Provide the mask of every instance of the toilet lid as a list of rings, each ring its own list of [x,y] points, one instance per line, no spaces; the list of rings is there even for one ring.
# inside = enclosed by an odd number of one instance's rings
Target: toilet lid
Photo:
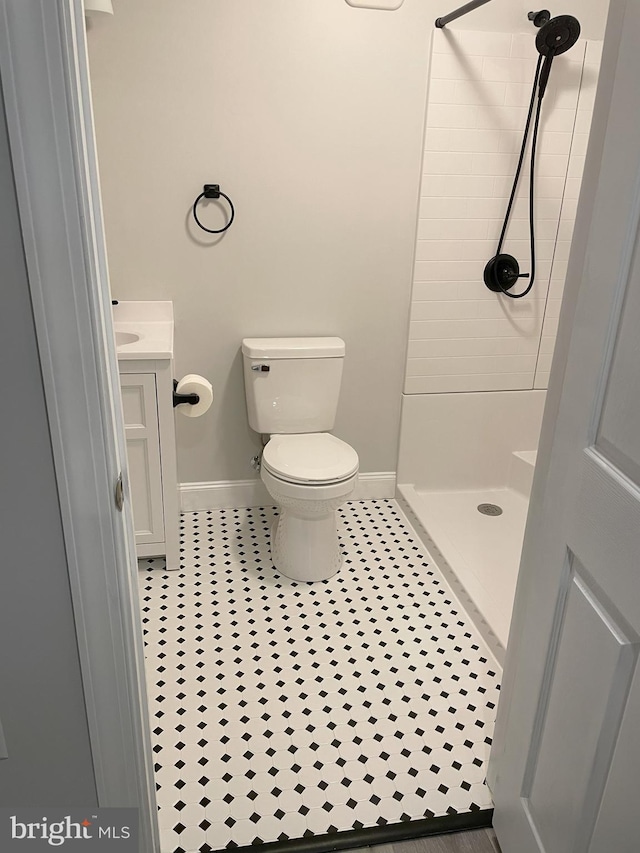
[[[359,462],[357,453],[349,444],[327,433],[311,433],[307,434],[274,435],[264,448],[262,461],[266,468],[276,476],[291,482],[324,483],[345,480],[358,471]]]

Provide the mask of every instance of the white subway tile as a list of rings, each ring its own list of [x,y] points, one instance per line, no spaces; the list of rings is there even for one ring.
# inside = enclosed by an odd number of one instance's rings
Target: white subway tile
[[[526,268],[530,250],[530,242],[528,238],[520,240],[511,239],[505,240],[505,250],[516,257],[521,259]],[[554,256],[554,248],[555,242],[551,240],[536,239],[536,258],[538,262],[551,261]]]
[[[569,216],[565,217],[563,209],[562,213],[562,217],[560,220],[560,225],[558,229],[558,240],[573,240],[573,230],[576,223],[575,219],[570,219]]]
[[[546,373],[547,377],[550,370],[553,356],[553,347],[551,352],[543,354],[541,353],[538,359],[537,369],[537,373]],[[555,346],[555,339],[553,339],[554,344]]]
[[[441,29],[436,29],[433,34],[432,50],[434,55],[441,54],[445,54],[447,55],[451,53],[451,47],[449,39],[449,31],[445,31]]]
[[[533,373],[519,374],[506,374],[455,376],[410,377],[405,382],[405,394],[417,394],[476,391],[527,390],[533,388]]]
[[[576,154],[573,151],[569,163],[567,174],[569,178],[578,178],[581,180],[583,174],[585,161],[585,156]]]
[[[457,291],[457,286],[455,282],[445,281],[416,282],[413,285],[412,299],[416,301],[424,301],[433,300],[435,301],[448,300],[455,298]]]
[[[454,151],[498,153],[500,148],[503,137],[501,131],[495,129],[479,130],[476,129],[470,132],[450,130],[450,150]]]
[[[417,240],[416,255],[416,261],[453,261],[452,268],[456,278],[460,277],[453,265],[457,261],[482,261],[491,256],[494,241],[486,239],[479,240],[469,239],[452,239],[448,240]]]
[[[554,335],[543,335],[541,339],[540,346],[540,354],[552,355],[554,350],[556,337],[554,333]]]
[[[535,72],[535,63],[531,59],[509,58],[505,58],[490,56],[485,56],[483,63],[482,74],[482,80],[494,81],[532,83]]]
[[[565,178],[561,176],[555,177],[550,177],[541,175],[536,178],[535,185],[535,193],[536,197],[541,199],[550,198],[562,199],[565,188]]]
[[[458,104],[437,104],[431,103],[428,108],[427,121],[427,127],[437,127],[469,129],[473,129],[476,125],[476,121],[480,108],[475,106],[462,105]]]
[[[508,106],[524,107],[528,107],[531,98],[532,84],[533,76],[531,81],[523,82],[519,82],[511,81],[506,84],[505,99],[504,103]]]
[[[585,56],[585,63],[589,65],[599,67],[601,62],[603,43],[601,40],[587,40]]]
[[[415,281],[433,281],[452,280],[456,278],[463,280],[470,280],[477,277],[481,279],[483,266],[482,261],[444,261],[416,261],[415,266]]]
[[[474,217],[486,216],[488,218],[503,217],[506,210],[506,201],[501,198],[469,198],[467,201],[467,216]]]
[[[561,299],[563,295],[564,291],[565,281],[565,277],[564,276],[560,277],[553,277],[549,285],[548,296],[549,299]]]
[[[565,198],[574,199],[579,198],[579,194],[581,186],[581,178],[568,176],[566,180],[565,194]]]
[[[446,151],[450,150],[452,130],[448,128],[426,128],[425,139],[425,152],[436,151]]]
[[[420,198],[419,213],[419,219],[452,219],[467,215],[466,210],[467,199],[461,198],[439,197],[427,197],[425,196]]]
[[[456,80],[480,78],[484,59],[470,56],[459,57],[450,53],[448,54],[433,54],[431,61],[431,75],[432,79],[451,79]]]
[[[545,325],[547,318],[554,319],[559,318],[562,302],[562,298],[549,298],[546,303],[545,316]],[[543,327],[543,335],[544,333],[544,325]]]
[[[466,280],[458,280],[457,285],[456,298],[462,300],[474,300],[496,302],[498,298],[495,293],[489,290],[484,283],[483,278],[484,262],[490,258],[488,257],[482,261],[477,263],[476,275],[474,279]],[[490,256],[492,257],[496,249],[492,246]]]
[[[489,219],[470,219],[456,218],[454,219],[420,219],[418,223],[418,240],[465,239],[483,239],[487,237]]]
[[[454,240],[418,240],[416,247],[416,261],[455,261],[460,257],[460,253],[462,246],[462,241]]]
[[[461,30],[435,33],[429,100],[412,303],[406,386],[407,393],[430,393],[546,387],[555,338],[581,174],[588,137],[597,70],[582,68],[581,54],[596,55],[583,40],[571,54],[557,59],[543,107],[536,180],[537,284],[530,295],[518,301],[489,292],[481,279],[486,260],[495,250],[521,144],[536,60],[535,34],[491,34]],[[524,169],[504,249],[518,257],[525,272],[529,264],[528,175]]]
[[[503,129],[500,132],[500,144],[499,153],[508,153],[519,154],[522,142],[523,134],[523,127],[519,127],[511,130]]]
[[[574,109],[568,109],[558,108],[550,111],[543,110],[540,126],[540,134],[547,131],[556,132],[573,132],[576,113]]]
[[[546,390],[548,387],[550,375],[548,372],[542,371],[537,371],[535,376],[534,385],[534,390]]]
[[[484,356],[431,358],[421,359],[409,359],[407,365],[407,377],[428,376],[483,375],[494,374],[534,372],[536,364],[536,355],[510,355],[508,356]]]
[[[495,355],[537,355],[539,343],[537,337],[514,337],[490,338],[441,339],[410,341],[408,347],[408,358],[418,358],[445,357]]]
[[[592,120],[592,110],[579,108],[575,115],[575,126],[574,133],[584,133],[589,134],[590,132]]]
[[[538,146],[538,150],[542,156],[549,154],[557,154],[568,155],[573,149],[572,134],[568,132],[560,132],[546,131],[539,137]]]
[[[487,32],[468,30],[457,30],[455,33],[455,42],[460,50],[471,56],[490,56],[509,57],[511,53],[511,34],[507,33],[493,32]]]
[[[445,320],[411,321],[410,326],[410,340],[436,339],[443,338],[492,337],[508,337],[513,336],[515,331],[513,321],[503,320]],[[527,318],[518,321],[517,333],[527,337],[539,333],[540,324],[535,320]]]
[[[538,239],[555,241],[558,226],[557,219],[542,219],[536,216],[535,234]],[[507,234],[507,239],[520,240],[529,240],[529,219],[511,217],[509,223]],[[490,220],[489,229],[489,233],[497,237],[500,233],[503,221],[502,219]]]
[[[554,263],[561,261],[568,260],[571,246],[571,240],[557,240],[554,258]]]
[[[526,108],[505,106],[501,106],[488,110],[477,107],[475,127],[482,129],[517,130],[522,131],[526,122],[527,112]]]
[[[460,103],[455,99],[456,88],[458,81],[451,79],[441,78],[431,79],[429,86],[429,104],[441,104]]]
[[[545,318],[544,327],[544,334],[547,336],[551,336],[555,337],[557,335],[558,323],[558,317],[549,317]]]
[[[454,81],[454,90],[450,101],[458,104],[491,106],[504,104],[505,100],[506,84],[503,82],[495,82],[476,80]]]
[[[572,220],[575,222],[577,215],[578,199],[570,199],[565,197],[562,201],[562,219]]]
[[[489,259],[493,254],[495,241],[492,239],[486,239],[484,240],[468,240],[460,241],[457,257],[462,261],[479,261],[484,262]],[[483,262],[482,268],[485,267]]]
[[[472,160],[467,154],[460,152],[430,152],[424,156],[423,167],[423,175],[462,175],[471,174]]]
[[[558,177],[563,178],[567,173],[569,158],[569,154],[553,154],[541,152],[536,163],[536,173],[538,177]]]
[[[502,319],[507,314],[518,319],[522,317],[541,317],[545,307],[545,299],[530,300],[524,299],[502,301],[495,297],[493,300],[453,299],[438,301],[413,301],[411,308],[411,321],[446,319]]]
[[[586,155],[589,138],[589,133],[574,133],[571,148],[571,156],[579,155]]]
[[[492,198],[493,194],[493,178],[486,176],[429,175],[422,178],[421,196],[428,197]]]
[[[537,60],[537,51],[535,45],[535,32],[527,32],[525,33],[516,33],[512,34],[512,42],[510,56],[521,59],[525,58]]]
[[[471,169],[472,173],[477,175],[510,176],[512,179],[517,165],[517,156],[514,154],[508,154],[504,153],[500,154],[476,153],[471,157]]]
[[[568,109],[575,111],[577,105],[580,92],[580,79],[572,81],[556,81],[552,88],[550,85],[547,95],[545,95],[543,109],[549,111],[560,109]]]

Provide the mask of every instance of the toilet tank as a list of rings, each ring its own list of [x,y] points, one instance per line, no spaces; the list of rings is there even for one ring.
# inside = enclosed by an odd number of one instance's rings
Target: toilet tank
[[[334,426],[340,389],[345,351],[345,342],[338,337],[313,337],[309,338],[245,338],[242,343],[245,389],[249,423],[252,429],[261,434],[293,434],[330,431]]]

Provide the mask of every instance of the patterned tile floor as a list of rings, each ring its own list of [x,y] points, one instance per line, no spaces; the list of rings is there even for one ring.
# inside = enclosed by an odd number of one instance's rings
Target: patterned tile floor
[[[182,516],[183,562],[179,572],[163,572],[161,561],[141,560],[140,587],[163,853],[210,851],[489,808],[492,804],[484,779],[499,693],[499,669],[436,567],[427,563],[423,549],[394,500],[351,502],[340,511],[341,537],[345,554],[344,568],[330,580],[309,585],[280,577],[270,563],[268,536],[276,511],[265,508],[186,513]]]

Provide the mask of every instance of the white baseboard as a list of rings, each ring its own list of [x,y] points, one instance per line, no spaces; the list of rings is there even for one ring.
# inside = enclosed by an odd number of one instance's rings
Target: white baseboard
[[[245,480],[183,483],[179,486],[181,510],[185,512],[218,509],[237,508],[273,505],[273,500],[261,480],[257,479]],[[394,498],[396,477],[395,472],[373,472],[359,474],[357,486],[350,500],[385,499]]]

